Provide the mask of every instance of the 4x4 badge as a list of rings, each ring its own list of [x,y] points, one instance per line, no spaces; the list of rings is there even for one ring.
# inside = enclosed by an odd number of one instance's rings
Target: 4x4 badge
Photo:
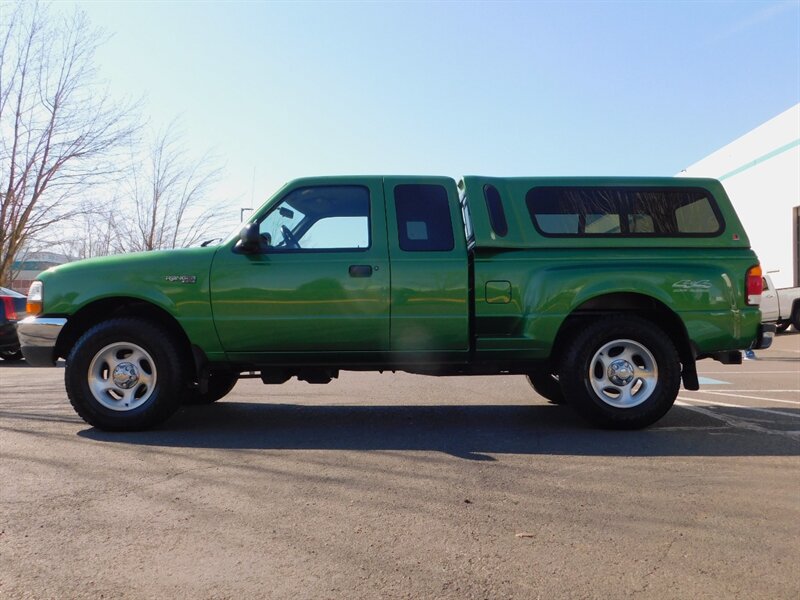
[[[673,291],[677,292],[692,291],[706,291],[708,290],[713,286],[709,280],[701,280],[697,281],[689,280],[682,280],[674,283],[672,286]]]

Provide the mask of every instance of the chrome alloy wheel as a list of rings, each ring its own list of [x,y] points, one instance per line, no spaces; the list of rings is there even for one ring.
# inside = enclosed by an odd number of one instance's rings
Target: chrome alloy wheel
[[[94,357],[88,369],[88,383],[93,396],[106,408],[116,411],[129,411],[140,407],[152,396],[157,380],[155,362],[148,352],[138,345],[128,342],[116,342],[101,349]]]
[[[613,407],[624,409],[636,407],[646,401],[655,390],[658,380],[658,368],[652,353],[640,343],[629,339],[621,339],[606,343],[594,354],[589,365],[589,378],[595,394],[605,403]]]

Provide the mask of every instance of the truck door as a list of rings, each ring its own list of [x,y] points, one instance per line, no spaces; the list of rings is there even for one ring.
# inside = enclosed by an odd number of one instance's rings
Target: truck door
[[[233,358],[270,362],[289,360],[319,360],[319,354],[334,354],[341,360],[351,353],[375,353],[387,351],[389,346],[389,270],[383,192],[380,178],[338,179],[333,183],[328,180],[302,180],[290,187],[256,219],[263,244],[257,252],[242,253],[231,244],[220,248],[213,262],[211,276],[212,307],[217,330],[222,346]]]
[[[465,238],[455,182],[449,178],[432,177],[428,178],[388,178],[384,180],[389,250],[392,270],[390,347],[394,360],[416,362],[429,356],[441,361],[450,357],[455,361],[463,360],[469,349],[469,269]]]

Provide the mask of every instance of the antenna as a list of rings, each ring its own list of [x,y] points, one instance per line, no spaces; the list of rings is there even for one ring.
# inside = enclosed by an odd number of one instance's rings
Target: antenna
[[[251,186],[251,197],[250,206],[251,210],[253,208],[254,194],[255,181],[256,173],[256,167],[254,164]]]

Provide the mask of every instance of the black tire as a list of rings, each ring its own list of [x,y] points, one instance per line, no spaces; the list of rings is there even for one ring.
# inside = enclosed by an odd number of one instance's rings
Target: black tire
[[[239,380],[239,373],[229,372],[212,371],[209,375],[208,384],[206,393],[200,393],[199,389],[195,388],[184,394],[182,401],[184,405],[199,405],[210,404],[219,400],[229,394]]]
[[[616,315],[593,322],[578,334],[572,341],[559,370],[559,380],[570,405],[585,419],[604,428],[621,429],[639,429],[656,422],[672,407],[679,391],[681,370],[678,353],[667,334],[651,322],[636,316]]]
[[[120,318],[106,321],[94,326],[81,337],[69,353],[65,370],[65,385],[71,404],[81,418],[97,428],[112,431],[128,431],[148,429],[166,420],[177,410],[186,386],[185,370],[179,346],[173,337],[160,328],[145,320],[134,318]]]
[[[15,362],[20,361],[24,358],[20,349],[15,351],[4,351],[0,352],[0,358],[6,361],[11,362]]]
[[[796,332],[797,331],[800,332],[800,302],[796,301],[793,306],[791,317],[791,323]]]
[[[530,385],[537,394],[543,397],[553,404],[561,404],[565,403],[565,398],[558,379],[555,375],[548,373],[532,372],[526,376]]]
[[[776,325],[776,333],[782,333],[786,331],[789,327],[791,322],[787,321],[783,321],[781,322],[777,322]]]

